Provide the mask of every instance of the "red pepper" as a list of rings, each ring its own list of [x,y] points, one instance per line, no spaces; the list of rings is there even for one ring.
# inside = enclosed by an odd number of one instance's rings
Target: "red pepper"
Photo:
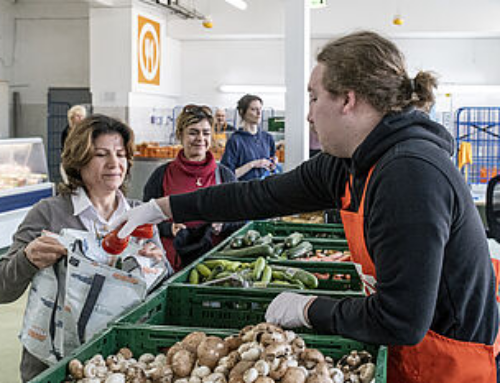
[[[130,237],[128,236],[122,239],[118,237],[118,232],[121,228],[118,228],[105,235],[102,242],[102,246],[104,250],[110,254],[117,255],[121,253],[125,250],[128,245]]]
[[[131,236],[141,238],[145,238],[149,239],[153,237],[154,233],[153,225],[149,224],[145,224],[145,225],[138,226],[131,234]]]

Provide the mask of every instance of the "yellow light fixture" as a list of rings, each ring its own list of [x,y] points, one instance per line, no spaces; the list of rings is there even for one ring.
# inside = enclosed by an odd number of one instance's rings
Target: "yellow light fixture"
[[[206,29],[211,29],[213,26],[213,21],[211,17],[212,16],[207,16],[202,22],[203,27],[208,28]]]
[[[404,23],[404,19],[399,15],[395,15],[393,19],[393,24],[399,26],[403,25]]]

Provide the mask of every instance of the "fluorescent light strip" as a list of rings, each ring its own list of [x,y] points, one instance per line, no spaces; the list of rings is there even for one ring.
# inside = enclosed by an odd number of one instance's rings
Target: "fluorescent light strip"
[[[235,94],[243,93],[241,94],[250,93],[270,93],[283,94],[287,91],[285,86],[279,86],[257,85],[219,85],[219,91],[223,93],[237,93]]]
[[[241,10],[246,10],[247,6],[247,5],[246,1],[242,0],[225,0],[227,3]]]

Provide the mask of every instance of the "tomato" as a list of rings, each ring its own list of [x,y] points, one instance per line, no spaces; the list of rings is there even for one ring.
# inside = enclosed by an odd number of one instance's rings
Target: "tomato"
[[[117,255],[121,253],[125,250],[128,245],[130,237],[127,237],[122,239],[118,237],[118,233],[119,229],[116,229],[105,235],[102,241],[102,246],[105,251],[110,254]]]
[[[131,236],[141,238],[145,238],[149,239],[153,237],[154,233],[153,225],[149,224],[145,224],[145,225],[138,226],[131,234]]]

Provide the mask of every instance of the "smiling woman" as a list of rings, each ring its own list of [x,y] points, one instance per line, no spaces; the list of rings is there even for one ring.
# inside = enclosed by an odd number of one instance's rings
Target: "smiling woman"
[[[223,165],[217,164],[210,150],[212,139],[212,131],[214,120],[211,109],[207,106],[190,104],[184,107],[176,122],[176,135],[183,148],[174,160],[156,169],[147,182],[144,191],[144,201],[165,196],[194,191],[198,189],[224,182],[235,182],[235,175]],[[159,224],[160,235],[170,263],[176,272],[197,256],[219,242],[237,228],[240,224],[223,224],[217,223],[206,227],[206,247],[200,245],[195,251],[191,251],[180,256],[178,252],[182,253],[182,242],[190,241],[189,233],[194,231],[202,226],[203,222],[192,222],[188,224],[177,224],[172,221]],[[181,235],[174,241],[180,231]]]

